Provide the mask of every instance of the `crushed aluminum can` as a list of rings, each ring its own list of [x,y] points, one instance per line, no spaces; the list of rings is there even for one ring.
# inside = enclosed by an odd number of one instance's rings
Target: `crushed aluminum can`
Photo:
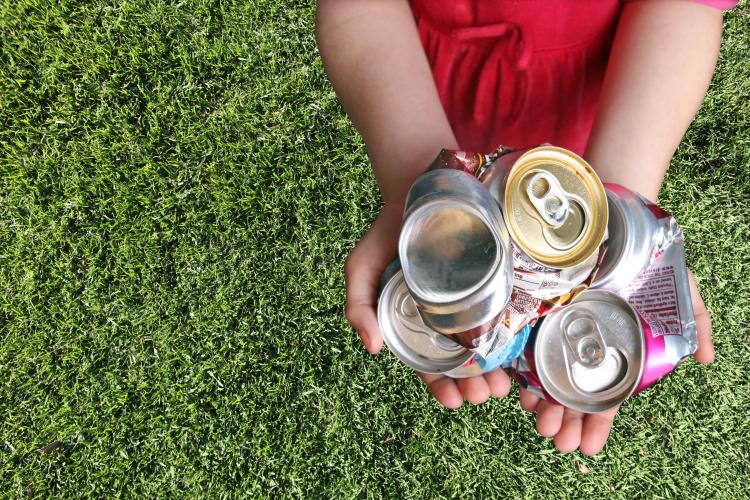
[[[514,361],[508,371],[525,388],[540,397],[586,413],[596,413],[613,408],[629,397],[651,386],[675,369],[686,356],[681,343],[672,341],[673,337],[661,333],[659,324],[644,317],[621,297],[610,291],[588,289],[583,292],[570,304],[547,315],[533,330],[523,354]]]
[[[600,254],[598,250],[585,261],[578,265],[563,269],[553,269],[540,265],[527,257],[512,244],[513,251],[513,266],[514,270],[513,281],[514,287],[534,297],[544,300],[551,300],[564,295],[584,284],[589,283],[593,272],[596,268],[600,258]]]
[[[417,179],[407,196],[399,244],[399,255],[405,281],[424,323],[433,330],[450,337],[463,346],[483,355],[494,349],[500,340],[507,341],[510,337],[499,330],[499,316],[509,300],[512,286],[512,267],[509,237],[498,206],[485,187],[474,177],[456,169],[439,168],[427,172]]]
[[[628,286],[651,262],[657,251],[657,241],[660,237],[660,226],[657,218],[647,206],[648,202],[633,191],[615,184],[605,184],[609,209],[608,231],[609,235],[606,245],[606,252],[596,274],[592,287],[616,292]]]
[[[547,315],[536,327],[522,357],[514,364],[512,372],[521,384],[545,398],[581,412],[590,413],[602,412],[617,406],[634,393],[639,386],[647,357],[644,324],[639,316],[622,298],[611,292],[587,290],[570,304]]]
[[[610,237],[605,255],[591,288],[605,289],[617,292],[651,323],[655,335],[664,336],[670,352],[683,358],[695,352],[697,348],[697,336],[684,251],[684,239],[681,229],[671,214],[630,190],[618,185],[607,185],[612,216],[610,220]]]
[[[518,151],[514,148],[501,145],[489,154],[477,153],[446,149],[441,150],[437,157],[428,167],[428,171],[440,169],[449,169],[462,171],[471,175],[484,183],[485,176],[489,174],[495,166],[495,162],[501,157]]]
[[[504,364],[509,364],[523,349],[531,329],[527,327],[523,329],[508,342],[504,342],[485,357],[480,356],[455,342],[449,337],[436,332],[425,325],[418,313],[416,305],[409,292],[401,271],[392,268],[383,275],[384,286],[381,291],[378,304],[378,321],[385,344],[403,363],[418,371],[433,374],[441,374],[454,378],[464,378],[480,375],[498,368]]]
[[[489,353],[486,357],[478,356],[477,361],[485,373],[501,367],[505,368],[511,366],[512,362],[521,355],[528,341],[532,329],[532,325],[526,324],[510,338],[512,339],[506,343],[504,347],[494,352]]]
[[[512,242],[529,259],[547,268],[557,270],[574,267],[589,261],[592,255],[596,253],[606,234],[607,218],[607,201],[603,185],[590,165],[579,156],[562,148],[546,145],[529,149],[501,154],[483,176],[483,181],[495,198],[499,200]]]
[[[687,269],[684,263],[684,247],[680,244],[672,244],[627,287],[619,292],[637,311],[649,321],[655,337],[662,338],[671,359],[678,355],[681,360],[694,353],[698,346],[697,332],[691,299]]]
[[[566,150],[548,145],[521,151],[498,147],[495,162],[482,171],[482,181],[501,205],[511,236],[513,253],[514,287],[543,300],[551,300],[566,294],[587,282],[599,261],[599,244],[607,238],[607,207],[603,188],[592,168],[581,158]]]

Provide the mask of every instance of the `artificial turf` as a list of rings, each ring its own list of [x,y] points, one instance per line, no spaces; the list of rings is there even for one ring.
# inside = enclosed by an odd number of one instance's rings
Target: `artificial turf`
[[[6,0],[0,4],[0,490],[10,497],[135,495],[286,496],[582,496],[586,495],[726,497],[749,496],[750,456],[750,243],[750,8],[746,2],[726,15],[722,55],[706,102],[674,159],[658,201],[674,213],[686,233],[688,259],[713,317],[717,362],[707,368],[689,360],[674,375],[622,407],[605,451],[593,458],[561,453],[534,432],[533,418],[519,409],[516,389],[509,398],[447,412],[434,401],[414,374],[387,352],[370,358],[344,319],[343,259],[377,214],[381,203],[363,146],[341,108],[321,66],[314,38],[314,4],[307,2],[136,1],[48,2]]]

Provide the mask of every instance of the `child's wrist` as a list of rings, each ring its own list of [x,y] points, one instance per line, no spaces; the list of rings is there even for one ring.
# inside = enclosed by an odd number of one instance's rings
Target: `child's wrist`
[[[381,215],[391,218],[401,218],[403,213],[404,205],[404,201],[402,198],[400,201],[393,199],[384,199],[384,204],[381,210]]]

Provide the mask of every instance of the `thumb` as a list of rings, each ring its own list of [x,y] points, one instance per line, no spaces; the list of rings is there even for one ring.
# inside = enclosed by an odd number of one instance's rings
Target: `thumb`
[[[358,333],[363,344],[370,354],[375,354],[381,350],[383,342],[377,319],[377,293],[380,276],[389,263],[395,258],[400,226],[400,211],[384,208],[372,226],[347,258],[345,267],[346,289],[346,318]]]
[[[703,300],[699,292],[693,276],[690,271],[688,274],[689,279],[691,296],[695,319],[698,339],[698,347],[694,355],[695,359],[700,363],[707,364],[714,361],[715,353],[712,338],[712,326],[710,317]]]

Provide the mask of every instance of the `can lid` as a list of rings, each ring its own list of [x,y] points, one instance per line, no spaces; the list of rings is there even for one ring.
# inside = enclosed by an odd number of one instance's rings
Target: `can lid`
[[[471,360],[474,354],[451,339],[432,330],[424,324],[417,310],[416,304],[409,293],[401,271],[397,271],[383,289],[378,304],[378,320],[381,333],[388,348],[403,362],[415,370],[427,373],[438,374],[447,372],[463,365]]]
[[[446,169],[431,170],[420,176],[410,189],[407,199],[398,246],[398,252],[407,286],[418,306],[419,313],[427,326],[442,334],[457,334],[480,328],[495,318],[507,304],[512,288],[512,265],[510,251],[510,238],[498,203],[478,180],[464,172]]]
[[[634,392],[642,376],[645,359],[645,342],[639,318],[631,307],[620,297],[608,291],[586,290],[573,303],[546,317],[538,329],[534,349],[534,359],[538,376],[544,388],[555,400],[568,407],[588,413],[605,411],[618,405]]]
[[[550,146],[542,146],[528,151],[517,159],[509,173],[503,198],[506,222],[512,239],[520,249],[532,259],[547,267],[561,269],[575,266],[586,260],[597,250],[605,235],[608,216],[607,200],[601,181],[588,163],[576,154],[561,148]]]

